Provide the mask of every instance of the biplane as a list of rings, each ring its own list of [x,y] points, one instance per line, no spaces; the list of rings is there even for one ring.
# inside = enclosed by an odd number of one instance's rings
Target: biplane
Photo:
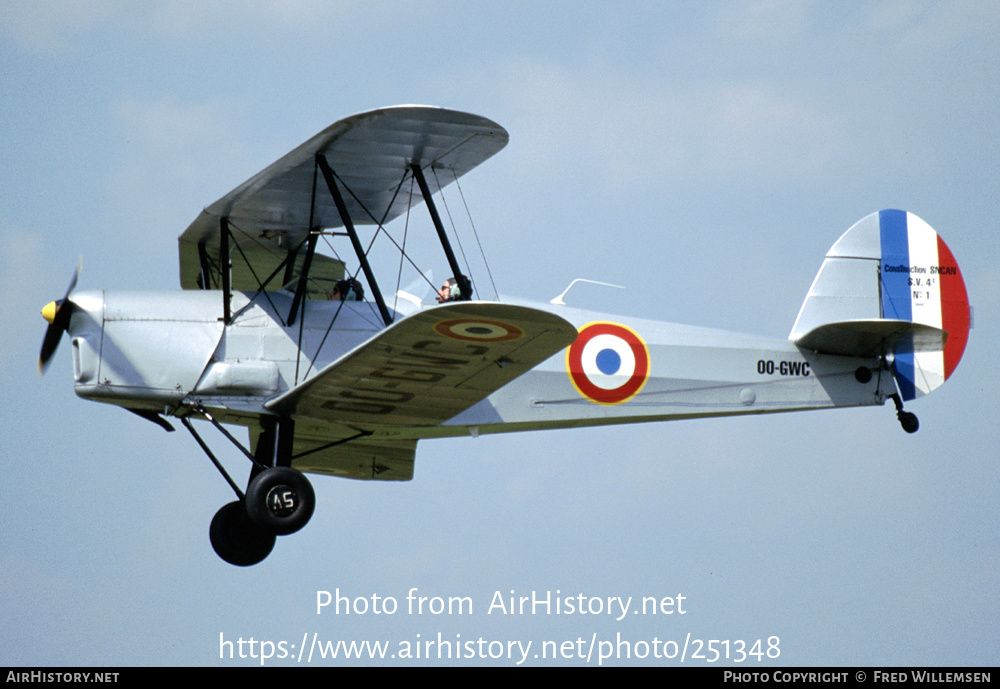
[[[220,558],[241,567],[263,561],[279,537],[301,530],[313,513],[316,495],[305,473],[360,479],[401,481],[413,478],[416,445],[421,440],[454,436],[875,405],[892,400],[904,431],[915,432],[919,422],[902,404],[932,392],[953,373],[966,347],[971,315],[961,271],[947,246],[926,222],[906,211],[886,210],[867,216],[844,233],[826,255],[787,338],[772,338],[591,312],[566,305],[561,297],[544,304],[514,299],[475,300],[469,269],[459,264],[434,199],[440,191],[504,148],[508,132],[485,117],[440,108],[405,106],[370,111],[338,121],[204,209],[179,237],[180,291],[117,293],[101,291],[74,292],[79,268],[64,297],[42,309],[49,324],[40,354],[40,371],[48,364],[64,331],[70,339],[75,393],[85,399],[117,405],[172,431],[178,418],[232,488],[237,498],[216,512],[209,537]],[[428,211],[451,276],[431,304],[403,290],[384,294],[368,256],[372,233],[422,203]],[[244,454],[251,469],[245,489],[231,477],[195,427],[208,422]],[[335,240],[349,245],[357,267],[320,249]],[[248,428],[248,441],[235,437],[230,426]]]

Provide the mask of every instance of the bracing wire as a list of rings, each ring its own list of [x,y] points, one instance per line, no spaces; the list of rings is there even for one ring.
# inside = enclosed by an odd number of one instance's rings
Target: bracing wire
[[[309,364],[303,376],[303,381],[307,379],[313,367],[318,356],[324,345],[327,338],[331,332],[334,324],[338,317],[343,306],[347,302],[343,301],[340,301],[332,319],[331,320],[316,350],[316,353],[310,361],[309,359]],[[296,384],[298,384],[298,371],[296,371]],[[297,369],[298,367],[298,360],[297,362]]]
[[[406,252],[414,179],[411,174],[411,183],[409,193],[411,200],[407,205],[402,246],[384,226],[384,221],[402,188],[407,176],[406,172],[398,185],[381,221],[377,220],[374,215],[335,173],[336,178],[369,218],[376,222],[376,230],[364,251],[365,255],[369,255],[379,235],[384,234],[400,253],[396,292],[392,310],[398,305],[398,294],[401,284],[404,258],[415,269],[420,277],[433,289],[435,285],[428,279],[426,275]],[[466,199],[458,181],[457,173],[452,170],[457,187],[497,301],[499,299],[498,291]],[[441,198],[467,270],[470,264],[446,199],[442,193]],[[344,305],[340,302],[318,346],[316,356],[321,351]],[[321,233],[325,243],[337,259],[343,261],[325,233]],[[315,358],[309,364],[301,379],[306,380],[315,365]],[[435,168],[431,167],[439,192],[442,187]],[[360,266],[352,275],[355,280],[360,272]],[[295,379],[300,379],[297,362]],[[304,327],[300,321],[300,328]]]
[[[397,281],[396,290],[394,295],[393,310],[395,311],[398,304],[399,294],[401,283],[401,278],[405,254],[405,250],[408,233],[408,228],[410,216],[411,205],[409,202],[407,205],[406,217],[404,225],[404,234],[397,277]],[[414,180],[411,176],[410,197],[412,199],[413,184]]]
[[[432,166],[432,171],[443,203],[452,228],[452,232],[458,243],[467,272],[471,273],[471,267],[465,253],[463,245],[452,216],[435,169]],[[473,291],[478,293],[478,287],[475,282],[475,280],[470,273],[469,278],[473,285]]]
[[[377,219],[361,200],[334,170],[334,177],[343,187],[346,192],[359,206],[370,219],[376,223],[377,229],[364,254],[369,255],[372,247],[379,234],[383,232],[389,240],[429,285],[433,288],[434,286],[426,277],[420,267],[407,255],[405,251],[384,226],[385,219],[391,210],[410,172],[405,172],[400,180],[386,209],[381,220]],[[412,203],[408,202],[407,207],[408,212]],[[410,196],[412,197],[412,175]]]
[[[237,318],[251,305],[258,295],[263,294],[283,325],[285,324],[267,292],[266,287],[271,281],[285,266],[288,261],[294,259],[298,252],[306,243],[308,236],[298,245],[294,252],[290,252],[263,282],[260,279],[240,244],[231,233],[233,244],[242,257],[253,278],[258,284],[258,289],[247,305],[240,309],[232,317],[233,321]],[[238,231],[247,238],[251,236],[235,224],[230,223],[230,228]]]
[[[480,251],[482,259],[484,264],[496,298],[499,302],[499,295],[484,251],[469,208],[458,180],[457,174],[453,168],[454,180],[467,214],[472,230]]]

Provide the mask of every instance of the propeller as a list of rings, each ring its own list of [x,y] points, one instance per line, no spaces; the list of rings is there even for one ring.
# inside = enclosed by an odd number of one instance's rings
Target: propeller
[[[41,311],[43,317],[49,324],[42,345],[39,357],[39,374],[44,373],[49,361],[56,351],[62,335],[68,328],[74,305],[69,298],[76,285],[82,266],[82,259],[81,259],[63,298],[49,303]]]

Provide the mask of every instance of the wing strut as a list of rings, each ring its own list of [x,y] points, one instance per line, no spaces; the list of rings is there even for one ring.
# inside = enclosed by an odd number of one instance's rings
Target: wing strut
[[[309,234],[307,250],[299,280],[288,318],[288,326],[293,325],[300,305],[305,295],[309,272],[319,236],[313,232],[313,225],[315,214],[315,203],[317,180],[316,168],[314,165],[310,205]],[[301,348],[301,333],[300,335],[300,350]],[[290,267],[295,263],[291,261]]]
[[[304,298],[310,269],[316,246],[318,239],[318,234],[311,232],[308,240],[307,249],[302,269],[288,318],[288,326],[294,325],[298,310]]]
[[[437,232],[454,278],[460,289],[459,300],[470,300],[472,293],[471,283],[467,276],[463,275],[451,246],[444,227],[435,205],[430,191],[419,164],[414,161],[410,167],[419,186]]]
[[[322,153],[316,153],[316,160],[323,174],[325,180],[359,260],[362,269],[366,277],[386,326],[390,325],[393,320],[387,307],[354,226],[343,198],[337,186],[335,175],[326,158]]]
[[[223,320],[224,324],[228,326],[231,321],[231,265],[229,243],[230,237],[228,216],[223,215],[220,221],[220,269],[222,280],[223,301],[224,315]]]
[[[211,260],[207,251],[206,246],[202,243],[198,243],[198,255],[200,270],[197,280],[197,285],[199,289],[206,290],[211,289]]]

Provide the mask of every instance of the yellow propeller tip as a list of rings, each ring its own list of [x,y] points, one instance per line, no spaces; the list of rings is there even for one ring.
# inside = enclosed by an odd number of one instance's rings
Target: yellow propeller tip
[[[43,317],[48,323],[53,324],[58,308],[58,306],[55,301],[49,303],[42,308],[41,313]]]

